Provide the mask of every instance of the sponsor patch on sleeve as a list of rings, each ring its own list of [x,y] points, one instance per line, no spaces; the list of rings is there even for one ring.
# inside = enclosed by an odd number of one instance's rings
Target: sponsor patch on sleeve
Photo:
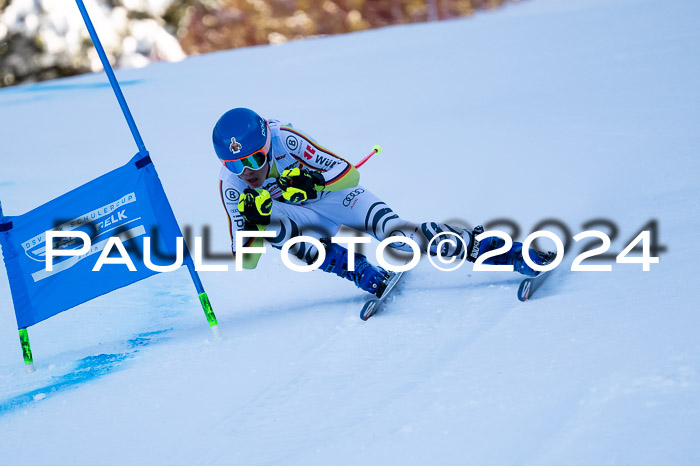
[[[297,150],[299,146],[299,141],[297,137],[293,135],[288,135],[285,140],[285,144],[289,150],[293,152]]]
[[[313,146],[307,144],[303,155],[306,160],[311,160],[316,152],[316,149],[312,147]]]
[[[240,198],[240,194],[236,189],[232,188],[227,188],[224,193],[224,196],[227,201],[233,202],[237,202]]]

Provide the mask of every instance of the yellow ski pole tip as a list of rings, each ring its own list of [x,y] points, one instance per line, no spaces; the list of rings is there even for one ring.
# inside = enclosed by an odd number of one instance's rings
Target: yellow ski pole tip
[[[375,145],[374,144],[373,149],[376,153],[376,154],[380,154],[382,151],[382,147],[379,145]]]

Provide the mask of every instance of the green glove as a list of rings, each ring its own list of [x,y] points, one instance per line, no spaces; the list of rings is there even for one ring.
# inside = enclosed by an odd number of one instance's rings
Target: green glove
[[[294,203],[299,203],[311,199],[316,199],[318,195],[317,193],[323,190],[325,186],[325,180],[320,172],[295,167],[284,171],[278,180],[278,184],[283,191],[283,198],[289,202]]]
[[[261,188],[256,189],[246,188],[241,196],[238,204],[238,208],[247,223],[258,225],[269,225],[272,205],[272,200],[268,191]]]

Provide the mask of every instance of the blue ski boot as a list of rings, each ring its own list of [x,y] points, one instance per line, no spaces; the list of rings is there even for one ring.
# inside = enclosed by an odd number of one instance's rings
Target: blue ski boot
[[[330,243],[322,240],[326,248],[326,257],[319,269],[325,272],[332,273],[354,282],[361,289],[375,295],[380,296],[383,291],[386,287],[386,280],[389,275],[385,270],[380,267],[374,267],[363,254],[355,253],[355,271],[348,271],[348,252],[346,248],[335,243]]]
[[[513,246],[509,252],[505,254],[513,262],[509,262],[514,266],[514,270],[524,275],[532,277],[539,275],[540,272],[532,269],[525,261],[522,255],[522,243],[514,242]],[[528,253],[531,260],[538,265],[545,265],[551,262],[555,257],[554,253],[548,252],[541,252],[534,249],[529,249]]]
[[[536,276],[540,273],[532,269],[525,261],[522,254],[522,243],[518,242],[513,242],[511,249],[505,253],[485,260],[482,264],[499,265],[513,265],[514,270],[524,275],[532,277]],[[472,244],[470,244],[468,259],[473,262],[480,256],[486,252],[500,248],[505,244],[504,240],[498,237],[487,237],[474,245],[474,238],[479,234],[483,232],[483,227],[477,226],[472,234]],[[545,265],[551,262],[555,258],[555,254],[551,252],[541,252],[533,249],[529,249],[529,256],[533,263],[540,265]]]

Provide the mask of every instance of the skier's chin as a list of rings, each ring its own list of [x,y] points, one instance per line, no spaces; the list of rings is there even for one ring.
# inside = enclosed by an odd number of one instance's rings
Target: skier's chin
[[[254,189],[258,188],[262,186],[264,180],[254,180],[256,181],[251,181],[247,182],[248,186],[253,189]]]

